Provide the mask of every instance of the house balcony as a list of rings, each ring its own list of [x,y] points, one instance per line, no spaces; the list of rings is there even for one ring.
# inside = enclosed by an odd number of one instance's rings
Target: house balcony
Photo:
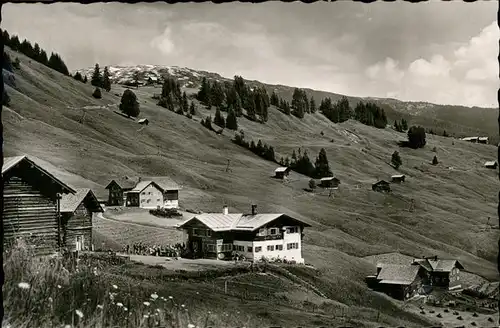
[[[276,240],[282,240],[284,239],[282,234],[277,234],[275,235],[257,236],[254,239],[254,241],[259,241]]]

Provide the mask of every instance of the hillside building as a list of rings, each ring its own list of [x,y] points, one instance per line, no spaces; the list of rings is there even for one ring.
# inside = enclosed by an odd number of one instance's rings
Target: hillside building
[[[391,182],[396,183],[401,183],[405,181],[405,175],[399,174],[401,175],[392,175],[391,178]]]
[[[125,206],[127,199],[127,193],[135,187],[140,180],[136,178],[127,177],[118,178],[111,181],[106,187],[109,192],[108,202],[107,206]]]
[[[143,119],[139,119],[137,122],[142,125],[147,125],[149,124],[149,120],[146,118],[141,118]]]
[[[495,161],[487,161],[484,165],[486,168],[491,169],[496,169],[498,165],[499,164]]]
[[[325,177],[320,179],[320,183],[319,186],[323,188],[336,188],[339,186],[340,182],[341,181],[337,178],[333,177]]]
[[[152,181],[140,181],[134,188],[127,193],[127,201],[126,206],[131,207],[138,207],[148,209],[164,208],[163,193],[163,189],[159,185]]]
[[[275,169],[275,178],[280,179],[284,179],[288,176],[290,172],[290,168],[286,167],[279,167]]]
[[[284,214],[258,214],[256,205],[252,205],[252,214],[230,214],[226,205],[220,213],[205,213],[197,215],[181,224],[177,228],[184,231],[187,246],[194,258],[211,258],[220,260],[231,259],[233,254],[243,255],[247,260],[256,261],[262,258],[273,259],[281,258],[298,263],[305,263],[302,254],[302,241],[304,228],[311,225]]]
[[[59,250],[62,245],[61,236],[60,206],[61,195],[77,193],[74,189],[57,178],[45,168],[26,156],[5,157],[2,169],[2,174],[4,181],[4,194],[3,198],[4,204],[3,220],[4,236],[7,245],[17,237],[21,237],[34,247],[35,255],[46,255]]]
[[[440,259],[436,256],[431,258],[417,259],[413,260],[412,265],[417,265],[421,266],[426,269],[429,274],[430,278],[430,286],[437,288],[445,288],[451,290],[457,289],[461,288],[460,274],[460,270],[464,269],[463,265],[457,260],[449,259]]]
[[[380,180],[372,185],[372,190],[378,192],[390,192],[391,190],[390,183],[384,180]]]
[[[76,194],[67,194],[62,196],[60,209],[61,215],[62,246],[70,251],[88,251],[92,250],[92,235],[93,219],[94,213],[104,212],[93,192],[86,187],[81,189],[76,189]]]
[[[479,138],[480,137],[464,137],[466,138],[462,138],[461,140],[470,142],[475,143],[477,143]]]
[[[487,144],[489,144],[489,138],[487,137],[479,137],[478,139],[478,143]]]

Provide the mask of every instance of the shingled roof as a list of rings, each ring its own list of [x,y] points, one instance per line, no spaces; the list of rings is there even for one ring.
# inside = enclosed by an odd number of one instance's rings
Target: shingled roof
[[[454,260],[438,259],[437,261],[429,259],[428,261],[432,267],[433,271],[438,272],[451,272],[454,267],[458,267],[460,269],[464,269],[464,268],[461,263],[456,260]]]
[[[93,206],[91,210],[94,212],[104,212],[97,198],[89,188],[77,188],[75,194],[66,194],[62,196],[60,204],[60,213],[73,213],[84,200],[88,195],[92,203]]]
[[[415,280],[417,276],[421,266],[415,265],[409,265],[387,264],[378,265],[382,267],[377,277],[381,284],[388,284],[409,285]]]
[[[113,182],[117,184],[123,189],[132,189],[136,186],[139,181],[139,178],[134,177],[130,177],[124,176],[126,177],[122,177],[114,179],[106,186],[106,189],[109,189],[110,186]]]

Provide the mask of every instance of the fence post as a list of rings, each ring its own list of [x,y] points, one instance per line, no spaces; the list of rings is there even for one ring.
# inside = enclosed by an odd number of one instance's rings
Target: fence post
[[[224,283],[224,293],[227,294],[227,280],[225,280]]]

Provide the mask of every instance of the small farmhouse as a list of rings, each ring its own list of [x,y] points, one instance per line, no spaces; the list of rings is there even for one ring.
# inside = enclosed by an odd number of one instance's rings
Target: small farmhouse
[[[339,178],[331,177],[320,178],[320,184],[319,186],[323,188],[336,188],[339,186],[340,182]]]
[[[480,137],[464,137],[466,138],[462,138],[461,140],[470,142],[475,143],[477,143],[479,138]]]
[[[376,183],[372,185],[372,190],[378,192],[390,192],[391,190],[389,182],[388,182],[384,180],[381,180]]]
[[[103,208],[100,206],[99,202],[93,192],[87,188],[77,189],[75,194],[68,194],[62,196],[60,209],[61,213],[61,220],[62,244],[68,251],[84,251],[91,250],[92,236],[92,221],[94,213],[103,212]]]
[[[489,143],[489,138],[487,137],[479,137],[478,139],[478,143],[487,144]]]
[[[137,207],[149,209],[164,208],[163,193],[163,189],[155,182],[145,180],[147,181],[141,181],[131,190],[127,194],[127,206],[133,207]]]
[[[233,252],[253,261],[263,258],[272,259],[284,259],[298,263],[303,263],[302,250],[302,236],[305,227],[311,227],[308,224],[285,214],[257,214],[256,205],[252,205],[252,214],[230,214],[226,206],[221,213],[205,213],[197,215],[181,224],[177,227],[185,232],[186,245],[194,257],[212,258],[221,260],[231,259]]]
[[[464,269],[463,265],[459,261],[451,259],[440,259],[436,256],[431,258],[417,259],[413,261],[412,265],[417,265],[421,266],[426,269],[430,276],[430,285],[434,287],[438,287],[447,288],[451,290],[461,288],[460,275],[460,270]]]
[[[419,266],[394,264],[381,264],[377,264],[377,275],[367,277],[367,281],[371,287],[378,291],[385,293],[396,299],[403,300],[409,299],[422,291],[422,286],[428,283],[428,275],[425,269]]]
[[[275,178],[279,179],[283,179],[287,177],[289,175],[290,169],[287,167],[279,167],[275,169]]]
[[[3,220],[4,236],[7,243],[17,237],[23,237],[35,246],[34,252],[39,255],[46,255],[58,250],[61,245],[60,234],[61,229],[60,222],[60,202],[61,194],[75,194],[75,190],[57,178],[32,159],[26,156],[5,157],[2,169],[2,174],[4,181],[4,194],[3,198],[4,204]]]
[[[401,174],[399,175],[392,175],[391,177],[391,181],[394,183],[401,183],[405,181],[405,175],[401,175]]]
[[[144,177],[140,180],[147,180],[154,181],[163,191],[163,206],[161,207],[168,208],[179,208],[179,194],[180,186],[168,177],[164,176],[159,176],[155,177]]]
[[[108,202],[107,206],[123,206],[126,204],[127,196],[127,192],[133,189],[137,184],[139,180],[137,178],[125,177],[112,180],[106,187],[109,192]]]
[[[143,125],[147,125],[149,124],[149,120],[146,118],[141,118],[143,119],[139,119],[138,122],[139,124]]]
[[[495,161],[487,161],[484,165],[486,168],[491,169],[496,169],[498,165],[499,164]]]

